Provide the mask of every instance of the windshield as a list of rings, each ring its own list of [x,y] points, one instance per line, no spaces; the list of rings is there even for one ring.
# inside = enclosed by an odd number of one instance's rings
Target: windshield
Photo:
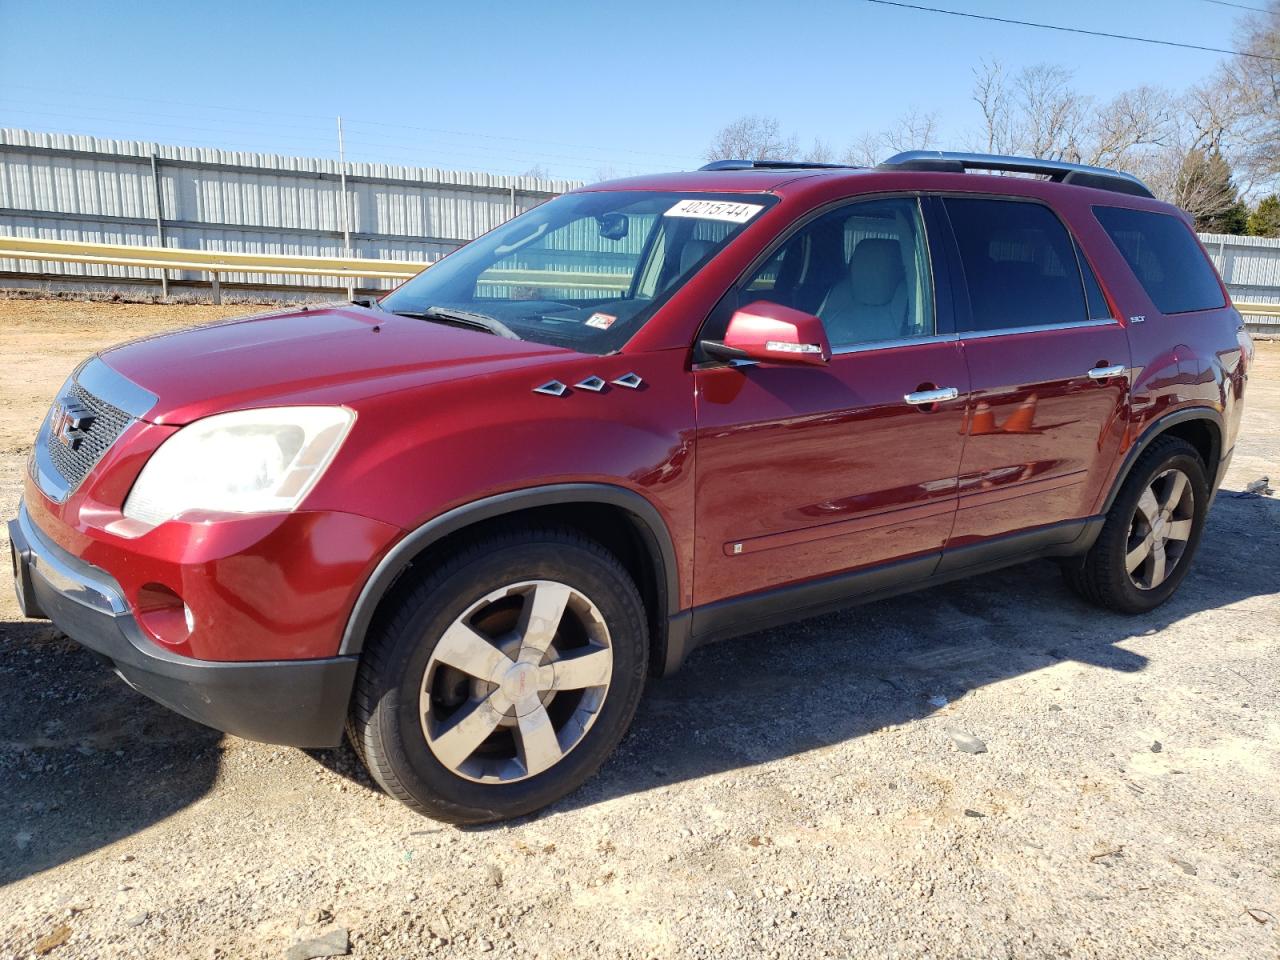
[[[489,330],[497,333],[597,354],[615,351],[643,325],[666,297],[721,249],[774,199],[767,195],[618,191],[568,194],[545,203],[472,242],[409,281],[380,301],[383,310]]]

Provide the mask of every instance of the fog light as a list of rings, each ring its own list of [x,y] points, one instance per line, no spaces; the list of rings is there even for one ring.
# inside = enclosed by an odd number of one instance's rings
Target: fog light
[[[194,627],[194,614],[181,597],[170,588],[160,583],[148,583],[139,588],[134,605],[138,622],[151,637],[169,646],[180,646],[187,643]]]

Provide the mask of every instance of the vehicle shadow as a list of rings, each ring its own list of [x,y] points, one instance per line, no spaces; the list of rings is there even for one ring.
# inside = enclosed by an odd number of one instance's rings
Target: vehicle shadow
[[[0,791],[5,803],[4,829],[0,834],[0,885],[4,885],[91,852],[157,822],[206,795],[215,780],[219,764],[221,734],[192,722],[138,694],[120,680],[105,661],[65,637],[46,622],[1,621],[0,630]]]
[[[1053,562],[1039,562],[700,648],[677,676],[650,685],[631,732],[600,774],[542,816],[590,806],[607,799],[795,755],[931,715],[931,698],[955,699],[969,690],[1068,660],[1124,672],[1141,671],[1146,659],[1118,645],[1201,612],[1276,592],[1275,557],[1280,556],[1280,499],[1238,497],[1230,491],[1219,494],[1191,574],[1171,601],[1151,614],[1132,618],[1100,612],[1067,591]],[[198,800],[211,790],[220,766],[222,735],[179,716],[129,689],[104,662],[44,623],[3,621],[0,632],[0,794],[7,802],[6,828],[0,835],[0,885],[11,883],[136,833]],[[305,752],[318,763],[370,790],[371,782],[349,746]]]
[[[1280,499],[1243,497],[1226,490],[1218,496],[1190,574],[1170,601],[1148,615],[1130,617],[1099,611],[1069,592],[1054,561],[1041,561],[769,630],[699,649],[676,676],[650,685],[629,735],[599,775],[546,813],[588,806],[614,797],[795,755],[929,716],[938,708],[929,700],[941,697],[951,701],[976,688],[1069,660],[1123,672],[1142,671],[1148,660],[1120,646],[1127,639],[1161,630],[1194,614],[1277,592],[1275,557],[1280,556]]]

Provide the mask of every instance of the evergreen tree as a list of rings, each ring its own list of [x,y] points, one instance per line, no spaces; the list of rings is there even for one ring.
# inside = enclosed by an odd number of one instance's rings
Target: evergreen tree
[[[1252,236],[1280,238],[1280,195],[1273,194],[1262,199],[1253,212],[1249,215],[1247,223],[1247,233]]]
[[[1176,202],[1194,217],[1197,230],[1202,232],[1232,234],[1243,234],[1246,228],[1247,210],[1240,200],[1230,166],[1217,150],[1209,154],[1196,150],[1188,153],[1180,171],[1176,188]]]

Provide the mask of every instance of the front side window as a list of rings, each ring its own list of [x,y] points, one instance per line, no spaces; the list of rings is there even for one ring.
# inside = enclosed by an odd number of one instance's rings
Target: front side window
[[[716,194],[639,191],[604,191],[564,195],[537,207],[458,250],[382,299],[379,306],[389,311],[448,322],[473,323],[494,320],[517,337],[597,354],[611,353],[627,341],[674,290],[696,272],[775,199],[761,194]]]
[[[934,332],[934,311],[928,247],[917,199],[904,197],[864,201],[843,206],[817,217],[784,241],[738,292],[737,303],[742,306],[754,300],[770,300],[820,317],[833,348],[930,335]]]
[[[1221,308],[1225,301],[1218,279],[1186,223],[1171,215],[1115,207],[1095,206],[1094,213],[1159,311],[1165,314],[1171,314]]]
[[[975,198],[946,197],[943,201],[956,238],[971,309],[970,331],[990,331],[1085,321],[1088,317],[1084,287],[1072,239],[1055,214],[1043,205],[1029,202]]]

